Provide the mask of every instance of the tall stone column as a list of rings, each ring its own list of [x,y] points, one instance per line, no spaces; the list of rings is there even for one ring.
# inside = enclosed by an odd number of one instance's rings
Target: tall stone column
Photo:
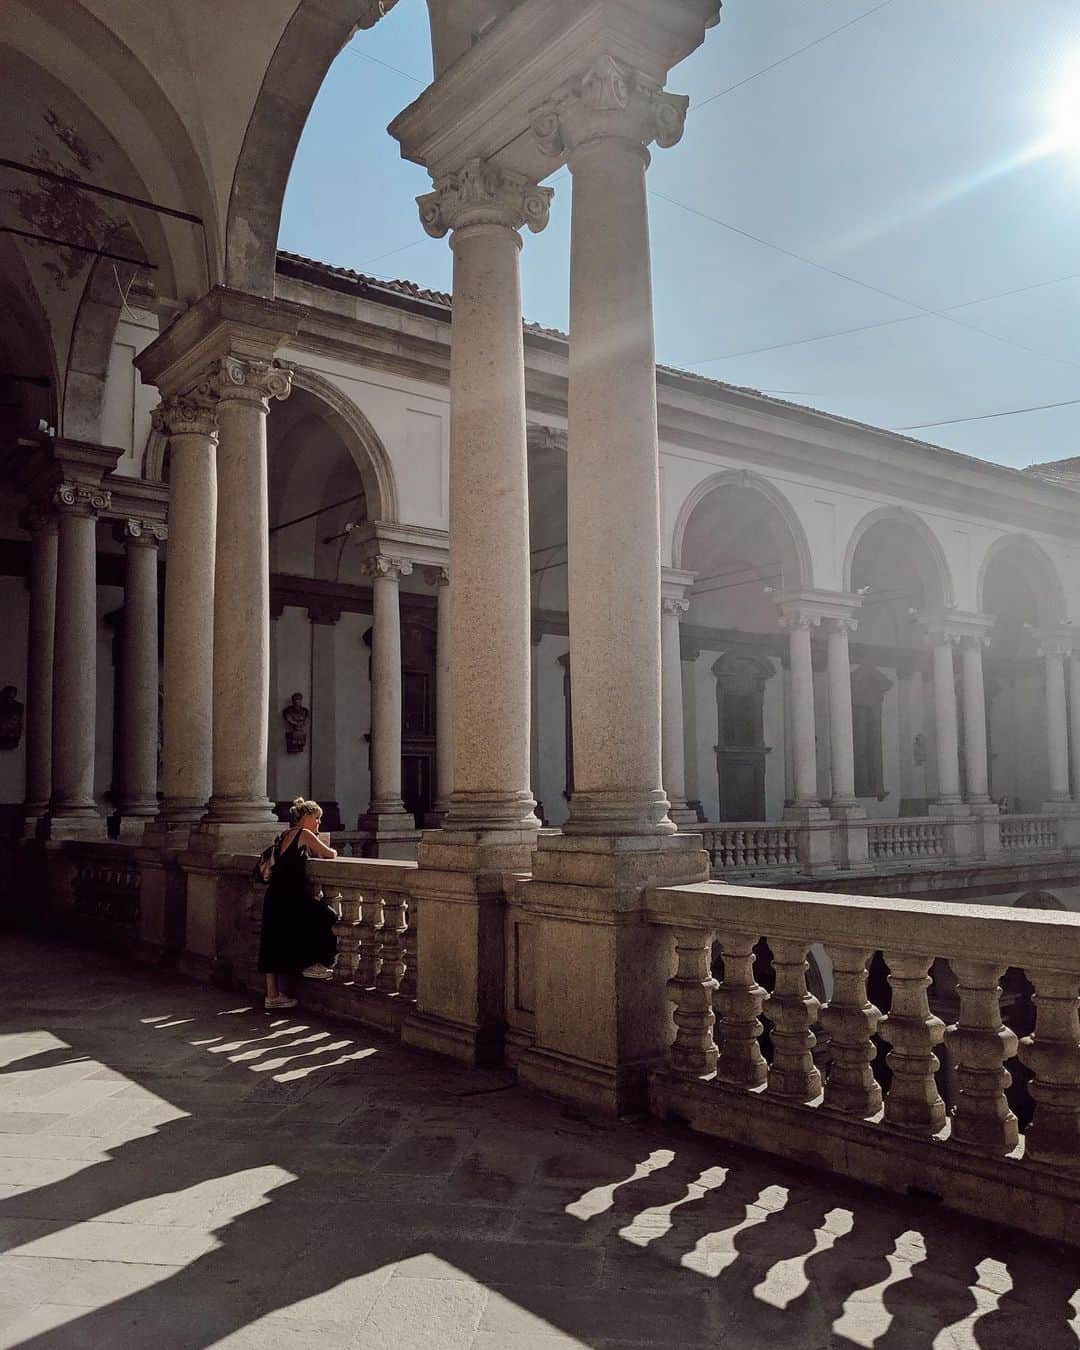
[[[958,721],[953,653],[955,637],[950,633],[938,632],[932,635],[932,649],[938,793],[936,800],[931,809],[932,814],[956,814],[962,805],[959,760]]]
[[[341,828],[338,794],[339,749],[337,731],[337,628],[342,612],[335,604],[319,602],[308,607],[308,616],[311,626],[312,670],[312,699],[310,729],[310,794],[323,806],[325,819],[324,829]],[[270,707],[277,708],[281,701],[276,695]]]
[[[164,615],[162,802],[159,815],[160,827],[187,826],[203,818],[212,786],[214,565],[217,524],[216,460],[218,437],[213,404],[207,386],[184,395],[166,399],[154,414],[155,427],[169,436],[169,516],[171,535],[167,550]]]
[[[96,524],[98,514],[110,506],[110,493],[103,489],[65,481],[56,491],[55,501],[59,516],[53,690],[52,793],[45,830],[50,838],[104,835],[106,824],[94,800],[97,664]]]
[[[817,781],[816,742],[811,636],[814,619],[804,614],[789,611],[781,617],[781,626],[788,629],[791,700],[791,722],[793,749],[793,802],[785,814],[792,818],[821,815]]]
[[[986,704],[983,665],[984,638],[977,636],[965,636],[961,644],[962,681],[964,704],[964,740],[967,783],[967,804],[981,811],[990,808],[988,751],[986,729]]]
[[[689,648],[684,644],[681,649],[681,667],[684,731],[684,779],[688,808],[696,820],[700,820],[701,799],[699,775],[698,716],[697,699],[697,662],[701,649],[695,646]]]
[[[827,618],[825,622],[827,637],[831,783],[830,811],[835,816],[842,817],[861,812],[855,797],[854,743],[849,635],[856,622],[848,618]]]
[[[670,816],[679,825],[697,824],[696,815],[687,808],[685,770],[684,719],[680,628],[683,615],[689,610],[689,600],[664,596],[662,600],[661,646],[662,654],[662,761],[663,784],[670,804]]]
[[[445,567],[425,569],[425,579],[437,589],[436,671],[435,711],[436,729],[435,800],[431,819],[426,823],[435,828],[440,826],[448,810],[453,780],[453,742],[451,680],[451,616],[449,570]]]
[[[359,819],[357,829],[372,831],[376,836],[376,849],[381,851],[382,836],[396,836],[415,830],[413,818],[406,814],[402,798],[402,679],[399,577],[412,573],[412,562],[382,555],[366,559],[364,573],[373,579],[373,618],[371,676],[371,797],[368,809]]]
[[[652,288],[646,178],[650,142],[671,147],[681,138],[688,100],[662,91],[641,73],[604,54],[534,118],[540,148],[555,157],[566,154],[573,181],[571,236],[571,338],[569,371],[568,572],[573,704],[575,789],[564,833],[598,837],[663,835],[675,831],[662,785],[661,743],[660,554],[658,449]]]
[[[218,398],[217,527],[213,613],[213,788],[206,820],[211,825],[273,826],[276,822],[267,794],[267,751],[269,683],[269,539],[266,424],[270,400],[288,397],[292,372],[268,360],[231,356],[223,357],[213,384]]]
[[[167,536],[167,527],[159,521],[128,519],[121,528],[125,551],[125,592],[121,664],[121,799],[119,808],[122,819],[141,821],[157,815],[159,684],[158,601],[158,546]]]
[[[1080,803],[1080,652],[1073,650],[1069,656],[1069,701],[1071,762],[1071,780],[1073,803]]]
[[[434,192],[420,199],[422,223],[435,238],[452,232],[454,299],[451,334],[450,535],[454,582],[450,589],[450,643],[453,788],[439,846],[457,840],[479,848],[481,839],[509,851],[506,862],[525,866],[538,829],[530,781],[530,566],[522,320],[519,270],[520,228],[538,231],[547,224],[551,191],[479,159],[438,181]]]
[[[1066,702],[1064,661],[1070,645],[1068,640],[1046,636],[1041,639],[1040,649],[1045,665],[1045,679],[1049,765],[1049,794],[1046,804],[1047,810],[1060,810],[1062,804],[1070,801],[1068,729]]]
[[[55,512],[34,510],[26,514],[22,523],[31,535],[26,710],[26,779],[25,828],[28,837],[35,835],[38,822],[47,810],[51,795],[52,773],[52,707],[58,540],[58,521]]]

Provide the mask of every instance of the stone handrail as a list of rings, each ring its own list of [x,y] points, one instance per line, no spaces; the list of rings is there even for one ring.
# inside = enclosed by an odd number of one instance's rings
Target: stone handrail
[[[1006,851],[1030,851],[1056,849],[1059,843],[1058,817],[1050,815],[1041,814],[1004,815],[1000,819],[1001,848]]]
[[[415,863],[366,859],[340,858],[310,862],[309,872],[327,902],[337,909],[340,917],[334,929],[338,939],[338,955],[334,970],[334,984],[350,986],[355,992],[366,991],[413,1001],[416,996],[418,909],[409,894],[410,878],[417,868]]]
[[[688,1121],[694,1127],[895,1190],[926,1191],[972,1213],[1013,1223],[1048,1237],[1080,1241],[1080,914],[818,894],[709,883],[650,892],[647,918],[672,934],[674,975],[668,983],[676,1030],[666,1067],[653,1074],[650,1091],[654,1111]],[[1036,1029],[1021,1041],[1002,1021],[999,982],[1008,967],[1021,968],[1035,991]],[[931,1013],[927,992],[935,959],[948,960],[958,985],[959,1007],[953,1026]],[[1016,1054],[1031,1075],[1032,1121],[1023,1137],[1005,1094],[1011,1078],[1004,1064]],[[832,996],[824,1005],[806,989],[807,952],[822,942],[832,963]],[[868,962],[880,950],[887,965],[892,1006],[884,1013],[867,999]],[[956,1073],[957,1096],[951,1115],[938,1089],[936,1048],[943,1042]],[[772,954],[776,985],[769,995],[754,979],[754,948],[763,936]],[[879,1040],[889,1045],[887,1088],[873,1070]],[[763,1015],[770,1024],[771,1057],[763,1053]],[[713,976],[714,943],[722,953],[722,979]]]
[[[894,859],[918,859],[944,856],[946,849],[946,833],[944,823],[940,820],[922,817],[909,817],[870,821],[867,826],[869,859],[873,862]]]
[[[798,830],[792,825],[745,822],[695,827],[695,832],[700,831],[713,868],[720,872],[732,870],[766,867],[797,867],[799,863]]]

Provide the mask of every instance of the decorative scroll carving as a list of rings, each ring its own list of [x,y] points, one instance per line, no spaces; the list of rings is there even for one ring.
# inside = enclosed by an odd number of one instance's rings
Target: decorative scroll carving
[[[545,228],[548,222],[553,189],[538,186],[522,175],[502,169],[478,158],[470,160],[461,170],[444,176],[436,182],[435,190],[417,198],[421,221],[426,232],[433,237],[441,238],[451,231],[474,225],[499,225],[516,231],[527,225],[534,234]]]
[[[534,114],[532,128],[541,152],[556,159],[594,140],[610,137],[637,140],[643,148],[654,142],[664,148],[676,145],[683,135],[689,98],[667,92],[643,73],[606,54],[597,57],[585,74],[568,84]]]
[[[53,500],[59,510],[86,515],[94,515],[108,510],[111,504],[111,491],[100,487],[70,482],[63,482],[56,488]]]
[[[120,532],[123,542],[130,545],[156,546],[168,539],[168,529],[165,522],[130,518],[124,521]]]
[[[673,616],[679,619],[688,612],[690,602],[686,599],[663,597],[661,601],[661,611],[664,616]]]
[[[409,559],[396,558],[383,555],[375,555],[364,560],[361,566],[362,574],[373,578],[388,577],[395,579],[411,574],[413,570],[413,564]]]
[[[152,413],[152,423],[154,430],[168,437],[188,435],[198,435],[217,440],[216,406],[210,386],[207,380],[185,393],[165,399]]]
[[[210,387],[219,400],[239,400],[261,405],[264,411],[268,411],[271,399],[282,400],[288,397],[291,391],[293,372],[291,368],[275,360],[243,358],[230,355],[221,359],[210,379]]]
[[[448,586],[450,578],[448,566],[429,566],[423,568],[423,576],[428,585],[439,587]]]

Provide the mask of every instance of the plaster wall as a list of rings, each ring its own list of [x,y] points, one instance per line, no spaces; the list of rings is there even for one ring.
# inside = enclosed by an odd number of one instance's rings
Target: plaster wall
[[[123,453],[117,464],[116,474],[136,477],[142,474],[147,441],[151,433],[151,413],[160,400],[157,389],[143,384],[132,362],[135,356],[158,335],[157,317],[136,309],[129,318],[124,314],[118,323],[106,374],[101,417],[101,438],[103,444],[121,448]]]
[[[370,800],[369,742],[365,738],[370,731],[371,690],[370,685],[370,650],[363,638],[372,626],[371,616],[346,612],[334,628],[335,658],[338,675],[337,682],[336,720],[338,741],[337,766],[337,787],[342,819],[346,827],[353,827]]]
[[[286,750],[285,727],[282,712],[294,691],[302,692],[304,707],[312,708],[312,626],[304,608],[286,607],[272,626],[275,671],[272,683],[273,701],[269,711],[272,795],[275,800],[290,800],[297,796],[308,796],[311,791],[311,757],[312,729],[309,721],[307,745],[301,753],[291,754]]]

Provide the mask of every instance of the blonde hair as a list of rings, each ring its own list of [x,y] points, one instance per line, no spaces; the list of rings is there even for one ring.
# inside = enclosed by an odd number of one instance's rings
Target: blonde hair
[[[290,824],[295,826],[307,815],[315,815],[321,818],[323,813],[320,805],[315,801],[297,797],[293,802],[290,808],[289,815]]]

